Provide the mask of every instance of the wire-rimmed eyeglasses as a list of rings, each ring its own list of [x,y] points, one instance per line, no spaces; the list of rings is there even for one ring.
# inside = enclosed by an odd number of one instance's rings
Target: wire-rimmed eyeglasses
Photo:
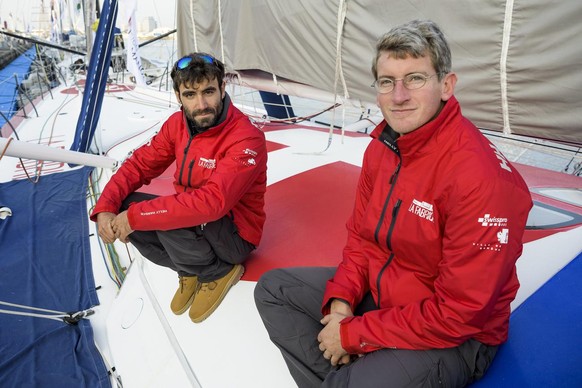
[[[397,81],[402,81],[404,87],[409,90],[413,90],[422,88],[426,84],[427,80],[431,78],[439,75],[439,73],[434,74],[429,76],[422,73],[414,73],[406,75],[404,78],[398,79],[387,77],[382,77],[373,82],[371,86],[375,88],[377,92],[381,94],[385,94],[389,93],[393,91]]]

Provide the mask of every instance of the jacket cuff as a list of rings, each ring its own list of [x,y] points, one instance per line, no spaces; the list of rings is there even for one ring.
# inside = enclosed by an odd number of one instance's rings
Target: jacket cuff
[[[340,331],[341,347],[345,350],[350,354],[358,354],[363,352],[361,350],[358,343],[354,345],[352,342],[354,339],[350,337],[350,332],[349,330],[350,326],[350,322],[356,318],[355,316],[350,316],[352,317],[347,317],[343,319],[340,323]],[[357,338],[355,342],[357,343]]]
[[[361,323],[362,317],[354,316],[343,318],[340,324],[340,337],[342,348],[350,354],[363,354],[378,350],[382,348],[382,346],[366,343],[364,339],[358,334]]]
[[[127,210],[127,217],[129,225],[131,229],[132,230],[136,230],[134,226],[136,223],[136,218],[134,214],[135,213],[135,209],[131,209],[134,208],[135,203],[131,203],[129,206],[129,208]]]
[[[329,314],[331,310],[331,305],[334,300],[337,300],[343,303],[344,303],[352,309],[352,307],[348,301],[342,298],[334,297],[330,297],[325,303],[322,307],[321,311],[324,316]]]

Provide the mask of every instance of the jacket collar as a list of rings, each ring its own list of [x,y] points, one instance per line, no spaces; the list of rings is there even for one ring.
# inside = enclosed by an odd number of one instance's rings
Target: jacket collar
[[[389,126],[385,120],[376,127],[371,134],[372,137],[378,139],[403,158],[427,152],[435,147],[426,148],[433,142],[438,143],[443,132],[445,132],[447,127],[460,117],[460,107],[456,99],[453,95],[445,104],[437,116],[432,120],[412,132],[402,136],[397,133]]]

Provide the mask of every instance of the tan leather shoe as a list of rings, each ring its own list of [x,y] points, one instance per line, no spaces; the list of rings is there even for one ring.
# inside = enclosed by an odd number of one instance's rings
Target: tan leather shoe
[[[170,307],[174,314],[179,315],[185,312],[189,308],[193,301],[195,296],[197,287],[198,285],[197,276],[179,276],[179,286],[171,302]]]
[[[229,273],[222,278],[217,280],[205,283],[199,283],[194,300],[190,308],[189,315],[191,319],[194,323],[200,323],[213,313],[222,301],[231,287],[238,282],[244,272],[244,266],[236,264]]]

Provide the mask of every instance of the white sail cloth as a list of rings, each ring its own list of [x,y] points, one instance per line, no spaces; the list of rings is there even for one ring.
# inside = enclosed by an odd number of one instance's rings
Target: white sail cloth
[[[369,87],[373,80],[370,69],[377,38],[393,26],[414,19],[432,19],[442,27],[450,43],[453,54],[453,69],[459,76],[456,93],[465,114],[480,127],[510,134],[516,134],[582,144],[582,74],[580,70],[582,34],[582,3],[574,1],[547,2],[542,0],[502,0],[483,2],[464,2],[445,0],[437,2],[366,0],[310,1],[264,0],[223,0],[208,2],[177,0],[177,21],[179,56],[195,50],[208,52],[225,61],[228,71],[244,74],[248,69],[260,70],[345,97],[341,79],[345,79],[346,96],[365,105],[375,103],[375,91]]]

